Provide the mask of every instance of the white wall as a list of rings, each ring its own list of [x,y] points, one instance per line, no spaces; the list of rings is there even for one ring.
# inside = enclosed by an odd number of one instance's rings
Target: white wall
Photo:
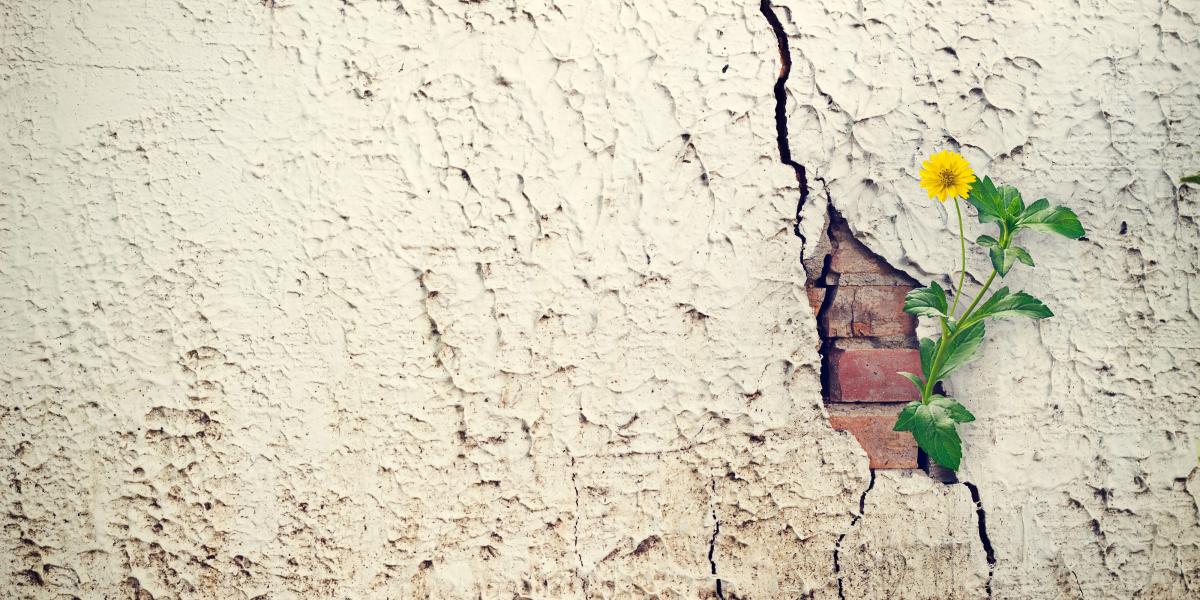
[[[1037,270],[1015,270],[1006,283],[1037,293],[1058,316],[994,327],[983,358],[948,385],[980,419],[966,428],[963,479],[978,486],[996,566],[990,569],[968,486],[935,483],[922,473],[870,472],[855,440],[829,428],[821,405],[814,319],[805,297],[800,240],[790,232],[799,192],[793,171],[779,161],[772,89],[781,63],[776,38],[756,3],[411,1],[3,2],[0,204],[0,501],[0,589],[6,597],[303,598],[713,597],[719,577],[724,598],[838,597],[871,597],[979,598],[989,584],[996,598],[1185,598],[1200,588],[1197,224],[1197,191],[1177,187],[1179,175],[1199,169],[1200,6],[1188,3],[790,2],[775,9],[790,37],[789,143],[812,188],[802,226],[819,232],[830,200],[871,247],[922,280],[955,268],[950,216],[916,188],[916,163],[932,150],[960,145],[977,170],[1077,209],[1089,241],[1031,240]],[[972,256],[972,275],[986,275],[986,258]]]

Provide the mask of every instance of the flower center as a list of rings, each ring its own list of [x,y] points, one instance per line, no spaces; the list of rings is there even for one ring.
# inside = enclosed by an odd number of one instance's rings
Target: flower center
[[[949,169],[943,169],[938,174],[938,180],[941,186],[946,187],[953,187],[956,183],[957,179],[954,171]]]

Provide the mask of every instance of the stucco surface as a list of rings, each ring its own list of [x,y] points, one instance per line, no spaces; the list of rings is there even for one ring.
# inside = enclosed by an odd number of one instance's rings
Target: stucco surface
[[[790,42],[786,143],[804,176],[781,161],[773,90],[782,64],[776,35],[758,3],[406,1],[2,2],[0,181],[0,596],[19,598],[889,598],[1186,598],[1200,590],[1200,561],[1198,195],[1177,180],[1197,168],[1200,124],[1200,7],[1186,2],[786,2],[772,8]],[[1058,315],[1046,322],[996,325],[981,360],[947,385],[980,419],[965,428],[964,484],[941,485],[921,473],[871,473],[856,441],[830,429],[821,401],[817,335],[793,224],[802,197],[801,232],[815,244],[831,203],[869,247],[923,281],[956,265],[950,214],[916,189],[919,158],[940,147],[960,147],[979,171],[1075,208],[1089,230],[1087,241],[1031,240],[1037,271],[1015,269],[1006,283],[1037,293]],[[985,256],[971,256],[971,277],[987,275]]]

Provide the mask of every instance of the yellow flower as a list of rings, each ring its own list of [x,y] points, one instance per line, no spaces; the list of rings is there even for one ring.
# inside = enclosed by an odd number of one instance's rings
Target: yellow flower
[[[920,184],[928,193],[931,198],[936,197],[943,202],[948,198],[957,197],[968,197],[971,185],[976,178],[968,162],[960,154],[944,150],[933,155],[923,163],[920,173]]]

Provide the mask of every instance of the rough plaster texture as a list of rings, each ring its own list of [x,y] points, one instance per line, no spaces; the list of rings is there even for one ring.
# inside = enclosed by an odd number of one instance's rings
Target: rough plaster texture
[[[1200,145],[1200,8],[1189,2],[791,2],[772,8],[789,40],[793,69],[785,84],[788,145],[805,178],[780,161],[773,89],[782,62],[775,33],[758,4],[728,2],[270,1],[80,2],[4,0],[0,196],[0,470],[3,474],[0,591],[12,598],[706,598],[979,598],[1184,598],[1200,589],[1198,353],[1198,195],[1177,185]],[[792,223],[804,187],[803,230],[814,244],[830,201],[871,248],[920,279],[954,268],[948,213],[922,198],[914,178],[919,157],[945,145],[961,147],[977,169],[1074,207],[1090,229],[1087,242],[1031,242],[1039,269],[1010,274],[1010,286],[1036,288],[1058,317],[991,328],[1005,338],[948,385],[981,419],[965,429],[964,485],[940,485],[919,472],[871,474],[855,440],[830,428],[821,403],[817,336]],[[974,255],[971,276],[986,274],[983,256]]]

